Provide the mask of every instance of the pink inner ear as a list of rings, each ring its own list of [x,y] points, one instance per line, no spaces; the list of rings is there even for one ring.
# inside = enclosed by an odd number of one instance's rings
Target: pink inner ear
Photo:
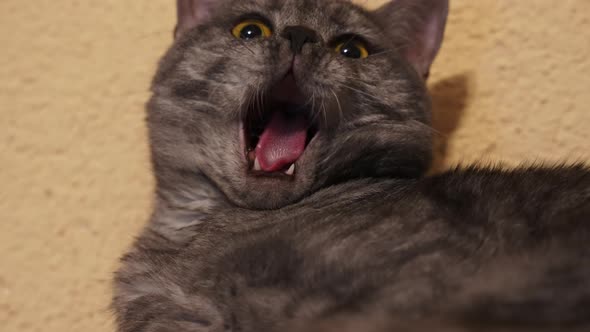
[[[175,33],[176,38],[199,25],[203,24],[210,18],[213,7],[219,0],[177,0],[177,17],[178,21]]]
[[[405,55],[407,59],[414,67],[421,76],[427,77],[431,66],[440,48],[444,33],[448,11],[448,0],[393,0],[379,9],[378,8],[377,13],[382,21],[390,26],[392,31],[396,31],[401,34],[393,37],[403,41],[400,46],[405,51]]]
[[[440,16],[434,16],[428,20],[423,30],[419,34],[413,46],[409,48],[407,54],[408,58],[415,66],[419,73],[423,76],[427,76],[431,65],[439,51],[441,45],[444,32],[445,18],[441,18]]]

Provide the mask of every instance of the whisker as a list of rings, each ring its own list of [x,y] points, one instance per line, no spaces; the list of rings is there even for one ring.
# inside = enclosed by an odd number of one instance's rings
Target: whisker
[[[391,50],[387,50],[375,53],[370,54],[369,57],[373,57],[381,55],[386,54],[392,53],[398,51],[395,49],[389,49]]]
[[[242,45],[249,51],[254,55],[255,55],[255,53],[252,49],[248,47],[245,41],[242,41]]]
[[[414,119],[410,119],[406,121],[415,124],[424,129],[427,129],[439,137],[444,138],[448,138],[448,135],[441,132],[430,125],[416,120]]]
[[[339,112],[339,122],[343,120],[344,117],[343,112],[341,105],[341,104],[337,95],[333,89],[331,87],[330,90],[332,94],[333,94],[336,100],[338,106]]]
[[[350,39],[349,39],[343,44],[345,45],[349,43],[356,38],[356,35],[352,34],[354,35],[351,35]]]
[[[260,89],[260,82],[258,82],[255,94],[254,106],[259,117],[262,117],[263,110],[262,106],[261,97],[262,92]]]
[[[266,91],[264,89],[260,89],[260,85],[258,88],[259,89],[259,93],[260,99],[259,97],[260,103],[260,113],[262,114],[264,112],[265,102],[265,95]]]
[[[322,112],[324,120],[324,124],[327,125],[328,121],[327,120],[327,112],[325,104],[325,97],[323,96],[321,96],[322,104]]]
[[[313,94],[316,92],[312,92],[312,96],[309,98],[308,99],[308,100],[301,106],[306,107],[312,103],[313,101]],[[312,108],[313,110],[313,105]]]
[[[215,105],[212,103],[207,101],[197,100],[191,100],[190,103],[194,106],[210,108],[211,109],[216,110],[218,109],[217,105]]]
[[[316,122],[318,117],[318,113],[315,108],[315,91],[313,91],[312,94],[312,122]]]
[[[340,82],[340,86],[351,90],[366,96],[378,101],[382,100],[381,99],[375,96],[363,91],[357,89],[349,86],[345,84],[341,83]]]
[[[191,81],[212,83],[224,85],[238,85],[242,82],[236,82],[228,80],[217,80],[212,78],[206,77],[205,77],[199,73],[189,69],[188,73]]]
[[[215,87],[209,93],[207,97],[207,101],[210,102],[211,102],[211,98],[217,91],[217,90],[226,85],[229,85],[225,83],[220,83],[216,81],[207,81],[210,83],[214,83],[215,85]]]
[[[356,77],[340,74],[339,74],[341,77],[349,81],[354,81],[367,87],[373,88],[377,88],[377,85],[373,83],[364,81],[359,78],[360,77]]]
[[[211,56],[224,57],[228,55],[221,52],[219,52],[213,51],[209,49],[194,47],[193,47],[189,49],[197,52],[194,53],[205,53],[203,54],[207,56]]]
[[[241,99],[240,97],[240,102],[238,106],[238,110],[237,110],[241,117],[244,118],[248,114],[243,114],[247,112],[247,108],[244,107],[245,102],[248,104],[250,104],[252,100],[253,97],[254,99],[257,92],[257,90],[252,91],[251,89],[248,93],[242,95]]]

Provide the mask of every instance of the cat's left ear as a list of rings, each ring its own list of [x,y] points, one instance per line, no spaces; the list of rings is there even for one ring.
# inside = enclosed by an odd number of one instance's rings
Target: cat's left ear
[[[374,11],[378,18],[389,30],[391,34],[395,39],[396,45],[409,62],[413,65],[420,75],[426,79],[429,75],[430,67],[434,60],[441,46],[445,29],[449,8],[449,0],[393,0]]]
[[[177,23],[174,35],[175,39],[188,31],[198,26],[207,22],[215,5],[221,1],[219,0],[177,0]]]

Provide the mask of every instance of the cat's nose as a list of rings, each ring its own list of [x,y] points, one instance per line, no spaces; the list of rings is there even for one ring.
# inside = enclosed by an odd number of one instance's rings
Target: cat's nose
[[[301,53],[303,46],[307,43],[315,43],[320,42],[317,33],[313,30],[304,26],[288,26],[283,30],[282,37],[290,41],[291,49],[293,53],[297,54]]]

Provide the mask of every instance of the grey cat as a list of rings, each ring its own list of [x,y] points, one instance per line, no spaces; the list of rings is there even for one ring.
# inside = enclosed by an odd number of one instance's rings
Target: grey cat
[[[148,122],[154,172],[157,182],[155,206],[152,218],[116,273],[113,305],[119,332],[260,331],[523,331],[590,330],[590,170],[584,166],[541,167],[510,170],[474,167],[456,169],[437,176],[425,176],[432,158],[432,130],[430,126],[430,102],[424,82],[442,41],[448,9],[447,0],[395,0],[372,12],[343,0],[179,0],[176,40],[163,59],[153,82],[153,95],[148,105]]]

